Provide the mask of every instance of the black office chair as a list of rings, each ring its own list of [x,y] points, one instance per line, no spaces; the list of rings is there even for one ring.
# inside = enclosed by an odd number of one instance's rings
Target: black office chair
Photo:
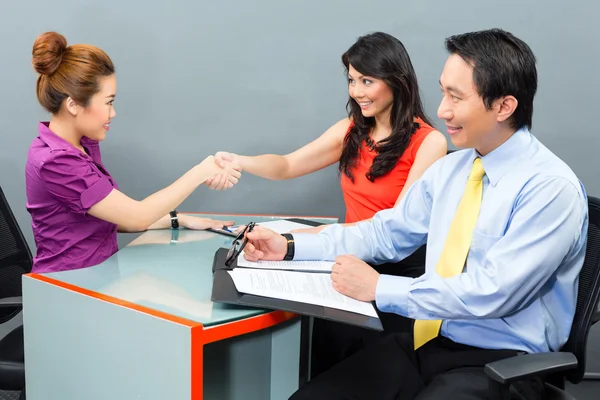
[[[586,365],[586,347],[589,330],[593,323],[599,320],[598,301],[600,294],[600,198],[588,197],[589,217],[588,240],[584,263],[579,276],[579,288],[575,315],[568,341],[559,352],[533,354],[518,356],[494,362],[486,365],[485,371],[489,378],[491,400],[504,400],[509,399],[509,386],[512,382],[537,376],[545,379],[545,388],[546,392],[543,398],[549,400],[576,400],[564,390],[566,379],[575,384],[579,383],[584,376]]]
[[[5,197],[0,187],[0,324],[10,320],[22,310],[22,275],[31,271],[32,265],[32,256],[29,248]],[[21,391],[21,400],[25,399],[24,389],[25,385],[23,328],[21,324],[0,340],[0,390],[11,391]]]

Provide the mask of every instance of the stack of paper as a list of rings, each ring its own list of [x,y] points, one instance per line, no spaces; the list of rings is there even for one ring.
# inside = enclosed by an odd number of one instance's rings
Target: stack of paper
[[[305,229],[313,227],[308,225],[307,225],[296,222],[284,220],[275,220],[273,221],[261,222],[257,224],[281,234],[282,233],[288,233],[293,230],[300,229]]]
[[[238,292],[311,304],[348,311],[377,318],[376,312],[372,304],[367,302],[362,302],[339,293],[333,288],[330,275],[334,261],[263,261],[253,262],[246,260],[241,253],[237,260],[237,268],[228,271]],[[258,224],[280,233],[285,233],[295,229],[302,229],[308,226],[284,220],[277,220]]]
[[[349,311],[377,318],[376,312],[372,304],[367,302],[362,302],[341,294],[334,289],[329,274],[257,269],[237,268],[228,272],[231,276],[238,292],[317,305]]]
[[[246,260],[242,254],[239,254],[236,266],[246,268],[264,269],[287,270],[313,272],[331,272],[334,261],[268,261],[260,260],[257,262],[253,262]]]
[[[237,267],[286,270],[314,272],[331,272],[334,261],[264,261],[252,262],[245,259],[243,253],[238,256],[237,263]],[[261,226],[270,229],[278,233],[287,233],[296,229],[305,229],[309,226],[300,223],[284,220],[273,220],[275,221],[262,222],[258,224]]]

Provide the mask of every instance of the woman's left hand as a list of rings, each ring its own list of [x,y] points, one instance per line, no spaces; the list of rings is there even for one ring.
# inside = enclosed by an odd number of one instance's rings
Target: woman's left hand
[[[214,220],[209,218],[205,218],[197,217],[186,215],[179,215],[180,225],[188,229],[197,230],[204,230],[210,228],[216,229],[221,228],[224,226],[230,226],[234,225],[234,221],[230,221]]]

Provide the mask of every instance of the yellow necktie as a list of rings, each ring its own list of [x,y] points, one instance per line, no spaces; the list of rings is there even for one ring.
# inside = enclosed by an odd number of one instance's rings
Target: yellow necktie
[[[465,190],[449,230],[440,258],[436,267],[436,272],[443,278],[448,278],[457,275],[462,272],[470,246],[473,232],[480,210],[483,186],[482,179],[485,173],[480,158],[476,158],[469,176]],[[438,336],[442,320],[416,320],[414,326],[414,346],[415,350],[424,344]]]

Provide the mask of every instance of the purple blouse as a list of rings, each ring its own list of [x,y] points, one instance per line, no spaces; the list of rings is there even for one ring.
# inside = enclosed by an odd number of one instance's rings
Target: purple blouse
[[[34,139],[29,149],[25,172],[26,178],[27,209],[32,218],[32,227],[37,249],[32,271],[38,273],[76,269],[96,265],[107,259],[117,251],[117,226],[87,214],[89,209],[108,195],[117,185],[102,164],[99,143],[83,137],[80,144],[86,149],[87,155],[50,131],[48,122],[40,122],[39,127],[39,136]]]

